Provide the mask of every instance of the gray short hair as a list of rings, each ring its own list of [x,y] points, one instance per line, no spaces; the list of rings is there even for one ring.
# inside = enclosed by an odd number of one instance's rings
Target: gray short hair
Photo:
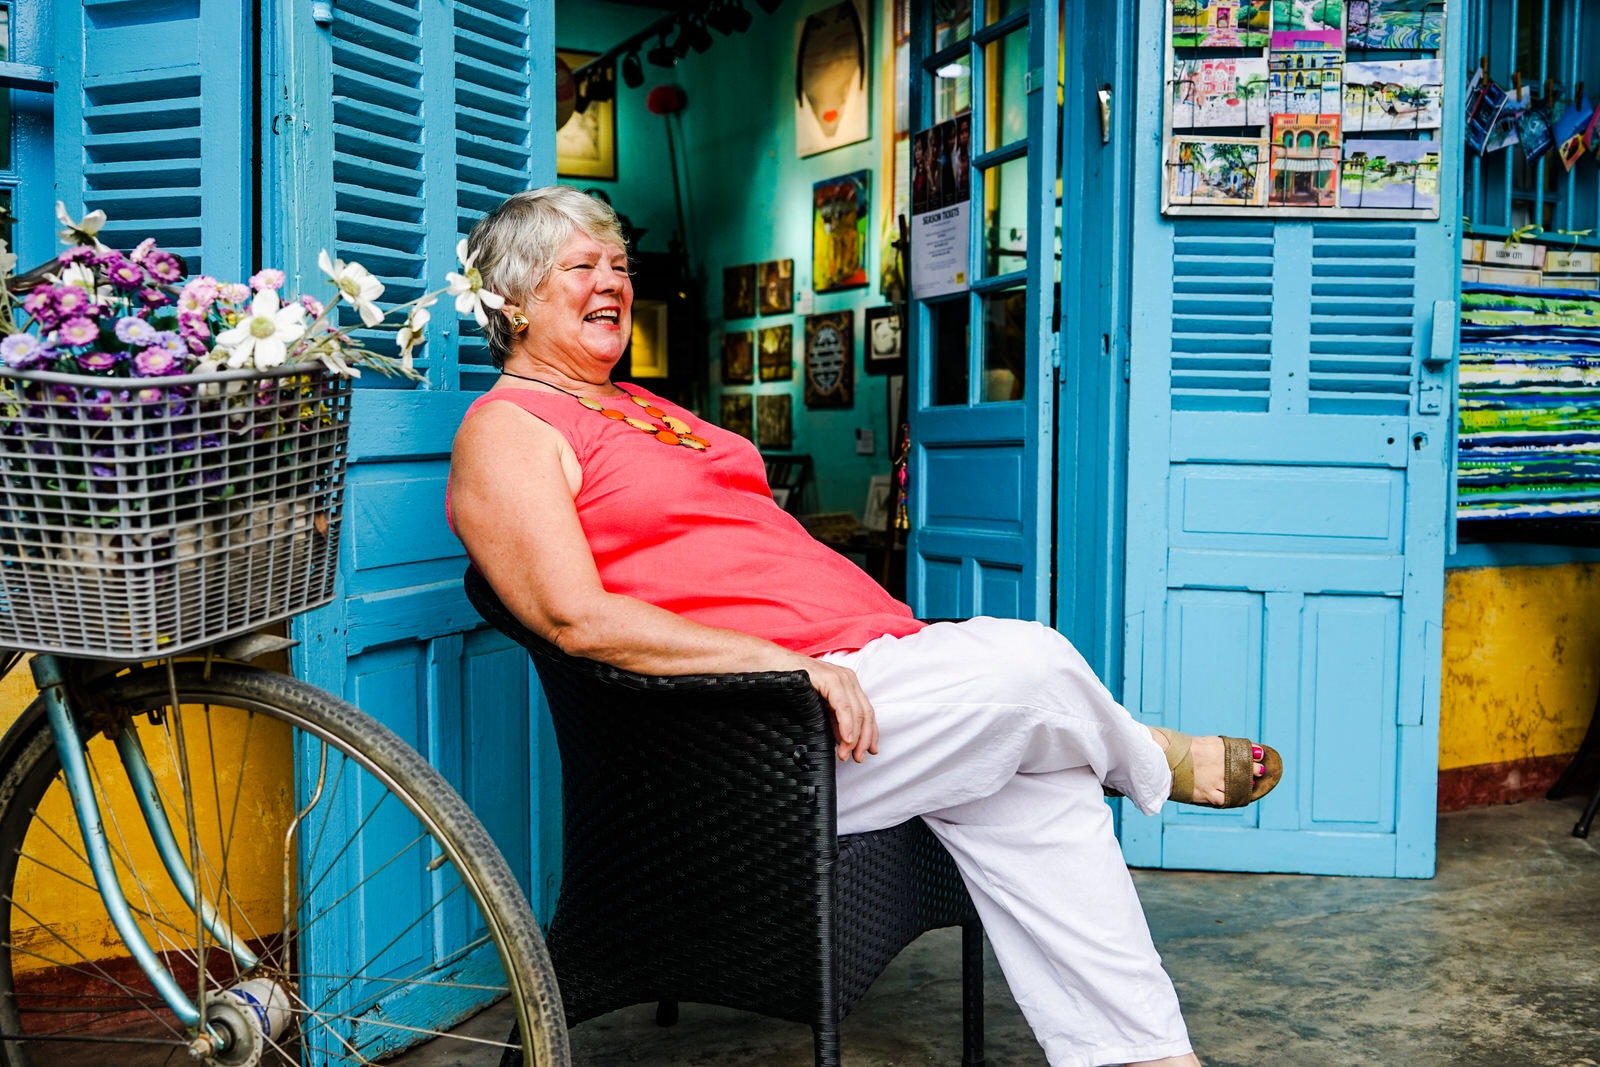
[[[555,185],[514,194],[476,223],[468,238],[468,248],[482,277],[485,288],[527,308],[530,297],[543,286],[555,266],[558,255],[575,234],[582,233],[603,244],[626,250],[626,244],[618,219],[610,205],[570,187]],[[494,365],[501,368],[509,354],[513,335],[503,315],[491,311],[485,331]]]

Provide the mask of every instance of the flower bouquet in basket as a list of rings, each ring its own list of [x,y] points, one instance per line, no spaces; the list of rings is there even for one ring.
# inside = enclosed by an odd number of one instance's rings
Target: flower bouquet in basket
[[[363,367],[418,378],[411,362],[433,303],[446,290],[481,317],[484,292],[469,262],[446,289],[404,303],[396,357],[379,355],[338,321],[338,304],[353,306],[363,327],[377,327],[389,316],[376,305],[384,286],[358,264],[319,257],[333,293],[326,299],[286,296],[282,271],[263,269],[243,284],[188,274],[181,258],[146,241],[127,253],[100,244],[101,212],[74,222],[58,204],[67,250],[39,268],[15,276],[15,259],[0,242],[0,645],[71,654],[136,657],[207,643],[313,607],[332,597],[347,437],[350,381]]]

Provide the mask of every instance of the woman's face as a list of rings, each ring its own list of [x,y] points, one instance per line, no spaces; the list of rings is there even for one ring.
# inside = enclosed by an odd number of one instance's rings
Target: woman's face
[[[609,367],[620,359],[631,337],[631,307],[633,296],[626,252],[620,248],[604,244],[581,232],[572,237],[559,253],[552,271],[527,308],[529,323],[518,343],[540,361],[561,359],[599,362]]]

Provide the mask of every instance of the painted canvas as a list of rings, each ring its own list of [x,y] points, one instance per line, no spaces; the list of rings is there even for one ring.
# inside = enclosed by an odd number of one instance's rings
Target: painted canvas
[[[862,170],[853,173],[815,183],[813,189],[813,284],[816,292],[821,293],[864,287],[869,284],[866,267],[867,232],[869,221],[869,171]]]
[[[753,317],[756,313],[756,264],[746,264],[723,269],[723,318],[728,319]]]
[[[793,259],[767,261],[758,266],[759,305],[761,315],[788,313],[793,311]]]
[[[1250,125],[1263,126],[1267,124],[1267,61],[1260,57],[1217,57],[1198,59],[1179,59],[1174,61],[1171,106],[1172,124],[1175,129]]]
[[[795,70],[795,119],[797,156],[805,157],[867,139],[869,131],[867,77],[869,58],[865,12],[859,0],[846,0],[807,16],[797,26]]]
[[[1281,114],[1272,116],[1270,147],[1270,187],[1266,201],[1270,206],[1324,208],[1337,206],[1340,151],[1340,115],[1336,112],[1322,115]]]
[[[1437,59],[1353,62],[1345,67],[1344,128],[1348,134],[1386,131],[1409,131],[1440,128],[1441,122],[1443,83],[1442,61]]]
[[[753,409],[751,394],[746,393],[730,394],[724,393],[721,398],[720,408],[721,416],[719,421],[723,428],[754,442]]]
[[[786,392],[775,394],[765,394],[756,397],[756,445],[763,450],[786,451],[793,447],[792,395]]]
[[[1233,47],[1257,48],[1267,46],[1271,23],[1272,0],[1173,0],[1171,34],[1173,48],[1210,47]]]
[[[851,407],[854,400],[855,351],[853,333],[853,311],[834,312],[805,317],[805,364],[804,401],[807,408]]]
[[[1353,49],[1424,51],[1438,51],[1442,46],[1445,5],[1443,0],[1348,0],[1346,15],[1346,35],[1349,47]]]
[[[1344,65],[1344,53],[1338,45],[1338,31],[1297,31],[1272,34],[1273,45],[1268,54],[1269,82],[1267,109],[1273,114],[1320,114],[1337,112],[1341,105],[1341,88]]]
[[[1325,31],[1342,32],[1345,24],[1345,0],[1273,0],[1272,27],[1274,35],[1282,31]]]
[[[725,385],[753,384],[754,371],[754,337],[751,331],[729,331],[724,334],[721,353],[721,382]]]
[[[1167,198],[1169,205],[1196,206],[1260,207],[1264,202],[1265,183],[1264,179],[1265,147],[1261,141],[1243,138],[1208,138],[1179,136],[1173,139],[1168,164],[1168,183]]]
[[[759,370],[759,377],[762,382],[788,380],[793,377],[792,326],[786,323],[780,326],[766,327],[759,330],[757,359]]]
[[[577,83],[571,73],[596,57],[598,53],[558,50],[556,54],[556,86],[557,110],[556,156],[558,176],[595,178],[615,181],[617,177],[617,144],[614,88],[612,97],[587,100],[582,110],[577,109]],[[614,79],[614,67],[598,74],[599,78]],[[602,95],[597,88],[596,96]]]
[[[1339,195],[1340,206],[1347,208],[1380,208],[1437,210],[1439,206],[1439,141],[1357,139],[1346,141],[1343,145]]]

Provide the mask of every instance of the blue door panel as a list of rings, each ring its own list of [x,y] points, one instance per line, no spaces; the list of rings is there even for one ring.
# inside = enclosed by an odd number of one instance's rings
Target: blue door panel
[[[1024,572],[1022,568],[1007,567],[997,564],[978,563],[977,567],[978,573],[978,599],[970,614],[1007,618],[1017,618],[1022,617]]]
[[[531,699],[526,650],[495,631],[480,629],[463,634],[461,690],[458,705],[464,712],[458,720],[463,734],[463,780],[469,784],[468,800],[514,871],[531,870],[534,840],[529,833],[529,813],[539,813],[534,794],[534,769],[528,765],[528,752],[538,750],[538,739],[528,737],[532,722],[529,717],[509,717],[486,723],[471,711],[494,702],[509,702],[518,707],[527,707]]]
[[[1311,743],[1302,750],[1302,766],[1309,767],[1299,788],[1307,826],[1316,830],[1392,833],[1394,826],[1397,733],[1394,727],[1398,687],[1399,597],[1312,596],[1306,597],[1300,671],[1304,680],[1301,735]]]
[[[964,601],[970,600],[962,595],[962,561],[958,558],[941,558],[924,554],[913,560],[910,585],[914,603],[919,605],[919,615],[928,618],[955,618],[964,617],[972,613],[963,610]]]

